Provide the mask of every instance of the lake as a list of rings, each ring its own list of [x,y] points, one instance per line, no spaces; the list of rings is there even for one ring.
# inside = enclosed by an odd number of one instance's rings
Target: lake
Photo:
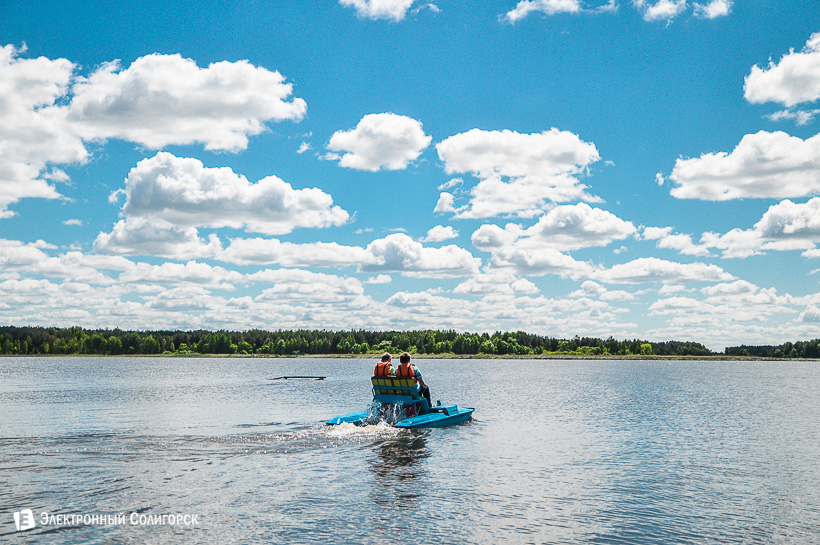
[[[0,358],[0,541],[9,543],[294,544],[343,543],[449,544],[482,543],[777,544],[820,543],[820,364],[813,362],[481,360],[416,360],[436,400],[476,408],[472,422],[445,428],[400,431],[386,426],[324,426],[326,419],[366,408],[371,398],[369,379],[375,359],[64,358]],[[269,380],[282,375],[324,375],[326,380]]]

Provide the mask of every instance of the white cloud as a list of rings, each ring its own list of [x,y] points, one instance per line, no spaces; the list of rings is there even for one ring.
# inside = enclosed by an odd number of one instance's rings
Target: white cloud
[[[578,261],[562,251],[606,245],[634,234],[637,230],[630,222],[626,222],[606,211],[590,207],[584,203],[555,207],[541,217],[535,225],[527,229],[513,223],[506,224],[504,228],[487,224],[481,226],[470,237],[475,248],[492,253],[490,263],[493,268],[518,274],[539,275],[553,274],[573,278],[588,278],[595,275],[598,268],[588,263]]]
[[[67,114],[66,108],[56,103],[67,91],[75,66],[66,59],[51,60],[43,57],[35,59],[21,59],[17,56],[25,51],[8,45],[0,48],[0,218],[14,216],[8,207],[23,198],[59,199],[61,195],[49,181],[65,181],[64,172],[55,169],[53,177],[47,169],[47,165],[85,162],[88,154],[80,138],[72,132],[66,120]]]
[[[440,185],[436,188],[440,191],[443,191],[447,189],[451,189],[456,188],[462,186],[464,182],[462,178],[456,177]]]
[[[661,295],[668,295],[681,292],[686,290],[685,286],[678,284],[665,284],[657,291]]]
[[[595,271],[592,277],[597,280],[610,283],[627,284],[632,284],[652,282],[675,283],[708,282],[730,281],[735,279],[732,275],[715,265],[700,263],[699,262],[684,264],[651,257],[649,258],[641,258],[622,264],[615,265],[609,269]]]
[[[177,226],[160,219],[136,217],[118,221],[110,233],[99,233],[94,242],[95,251],[108,254],[153,256],[173,258],[201,258],[214,257],[222,250],[221,242],[215,234],[210,235],[206,241],[199,237],[196,227],[188,226]]]
[[[743,198],[785,198],[805,196],[820,192],[820,134],[805,140],[784,133],[760,131],[754,134],[745,135],[732,152],[705,153],[698,158],[679,158],[676,162],[672,174],[668,177],[677,185],[670,192],[673,197],[719,201]]]
[[[520,274],[557,274],[563,276],[578,277],[592,274],[595,268],[587,263],[577,261],[561,252],[596,246],[605,246],[616,240],[620,240],[634,234],[636,230],[633,225],[604,210],[593,208],[584,203],[555,207],[541,217],[537,223],[526,230],[517,224],[509,223],[503,228],[486,224],[478,228],[471,237],[472,245],[481,250],[491,252],[492,267],[509,268]]]
[[[237,238],[231,240],[229,246],[215,257],[220,260],[240,265],[259,265],[276,264],[287,267],[331,267],[346,266],[366,262],[372,259],[363,248],[355,246],[344,246],[334,242],[330,243],[319,242],[305,243],[300,243],[283,242],[277,239],[263,238],[253,238],[247,239]]]
[[[465,208],[461,207],[457,210],[454,205],[455,201],[454,195],[448,192],[442,192],[433,211],[435,213],[456,213]]]
[[[806,307],[799,317],[799,321],[804,322],[815,323],[820,322],[820,308],[814,305],[811,305]]]
[[[582,284],[580,289],[568,295],[571,297],[581,297],[596,298],[605,301],[629,301],[635,299],[635,295],[629,292],[620,290],[609,290],[600,284],[590,280],[586,280]]]
[[[643,19],[650,22],[659,21],[665,21],[669,22],[682,13],[687,9],[687,4],[686,0],[658,0],[653,3],[645,0],[632,0],[637,9],[643,13]]]
[[[429,229],[425,237],[420,240],[422,242],[439,242],[452,239],[458,237],[459,232],[451,226],[437,225],[430,229]]]
[[[408,10],[412,5],[415,0],[340,0],[341,5],[355,8],[359,16],[375,20],[383,19],[397,21],[403,20]]]
[[[713,19],[724,16],[727,16],[730,12],[732,5],[732,0],[712,0],[707,4],[701,4],[697,2],[693,4],[695,16],[707,19]]]
[[[17,278],[33,275],[79,282],[92,282],[104,285],[112,284],[115,280],[103,271],[113,270],[118,271],[127,270],[133,265],[123,258],[103,256],[84,256],[78,252],[70,252],[54,257],[47,252],[56,248],[42,241],[30,243],[4,239],[0,239],[0,270],[6,278],[12,277]]]
[[[392,276],[385,274],[380,274],[369,278],[364,281],[365,284],[386,284],[392,282]]]
[[[767,250],[806,250],[803,255],[807,257],[814,257],[816,243],[820,241],[820,197],[815,197],[804,203],[795,203],[788,199],[771,206],[751,229],[734,229],[722,235],[711,232],[704,233],[701,238],[701,247],[712,247],[722,250],[724,258],[743,258],[764,253]]]
[[[270,300],[278,302],[287,301],[303,301],[322,304],[337,302],[363,296],[363,288],[361,282],[354,278],[342,277],[330,274],[319,273],[298,269],[268,269],[247,276],[248,281],[265,284],[272,284],[272,287],[264,289],[256,300]]]
[[[579,261],[553,248],[547,247],[532,239],[524,239],[513,245],[501,247],[492,252],[491,265],[495,268],[511,270],[518,274],[541,275],[553,274],[572,278],[587,277],[593,273],[596,268],[588,263]]]
[[[765,69],[755,65],[745,79],[744,86],[744,97],[751,103],[777,102],[787,107],[791,107],[798,104],[820,100],[820,32],[811,35],[802,51],[796,53],[792,48],[776,65],[772,60]]]
[[[307,142],[303,141],[300,146],[297,150],[296,154],[301,154],[312,149],[311,145]]]
[[[84,163],[89,156],[84,141],[122,138],[154,149],[173,144],[204,143],[207,149],[236,151],[247,147],[248,137],[264,130],[266,121],[303,118],[306,103],[298,97],[288,101],[292,88],[279,73],[250,65],[247,61],[215,63],[204,69],[178,55],[150,55],[137,59],[128,69],[120,69],[118,62],[107,63],[86,77],[75,76],[76,65],[65,59],[22,59],[18,56],[25,51],[8,45],[0,48],[0,200],[0,218],[14,215],[7,207],[24,198],[58,199],[62,196],[51,182],[68,182],[68,176],[55,165]]]
[[[514,244],[524,233],[524,229],[519,224],[507,223],[503,229],[497,225],[485,224],[481,226],[472,234],[471,239],[474,246],[481,250],[488,251],[510,245]]]
[[[772,121],[790,120],[794,121],[796,125],[801,126],[807,125],[813,122],[814,118],[820,113],[820,109],[796,110],[786,109],[764,116],[768,119]]]
[[[705,247],[710,248],[714,247],[722,251],[722,257],[727,258],[745,258],[754,255],[759,255],[761,252],[762,241],[758,233],[753,230],[744,230],[736,228],[722,235],[710,232],[704,233],[701,238],[701,242]]]
[[[657,247],[662,248],[676,250],[680,253],[685,255],[706,256],[711,255],[707,246],[695,244],[689,234],[672,233],[672,227],[666,227],[662,228],[654,227],[645,227],[642,232],[642,238],[648,240],[658,240]]]
[[[286,234],[299,227],[324,227],[343,224],[350,218],[347,212],[334,205],[332,197],[318,188],[294,189],[291,185],[275,176],[266,177],[256,183],[251,183],[243,176],[236,174],[229,168],[206,168],[199,160],[192,158],[179,158],[164,151],[151,158],[140,161],[129,173],[125,182],[126,201],[123,207],[123,214],[130,219],[139,217],[165,221],[179,227],[243,228],[248,231],[269,234]]]
[[[381,239],[374,240],[365,249],[371,258],[360,266],[360,270],[364,272],[396,272],[408,276],[433,277],[450,277],[469,276],[479,269],[480,260],[474,257],[466,250],[454,245],[449,245],[438,248],[428,248],[403,233],[395,233]]]
[[[77,219],[67,219],[62,222],[63,225],[70,226],[83,226],[84,224],[83,220]]]
[[[82,78],[71,87],[74,95],[70,108],[70,119],[85,140],[118,138],[139,143],[153,149],[159,149],[174,144],[203,143],[207,149],[236,151],[247,148],[248,138],[265,130],[264,122],[270,120],[300,120],[306,113],[306,102],[300,98],[288,100],[293,88],[280,73],[251,65],[248,61],[214,63],[205,68],[198,67],[194,61],[178,55],[151,54],[137,59],[126,69],[122,69],[117,61],[105,64],[86,78]]]
[[[457,286],[452,293],[461,294],[466,294],[479,296],[490,295],[494,296],[501,295],[529,294],[538,293],[538,288],[530,281],[524,278],[520,278],[508,272],[498,271],[493,271],[485,273],[478,274],[473,277],[466,280]]]
[[[405,169],[410,162],[418,158],[423,150],[429,146],[432,138],[424,133],[421,123],[409,117],[390,113],[366,114],[353,130],[338,131],[331,136],[327,148],[334,152],[342,152],[342,154],[328,157],[332,159],[338,159],[340,166],[359,170],[376,171],[383,169],[390,170]]]
[[[583,202],[578,204],[558,206],[550,210],[540,218],[537,223],[523,232],[521,236],[539,240],[546,246],[560,250],[572,250],[589,247],[605,246],[616,240],[622,240],[636,233],[636,229],[632,223],[621,219],[609,212],[598,208],[593,208]]]
[[[524,18],[532,12],[540,12],[549,15],[554,15],[560,13],[577,13],[583,10],[579,0],[520,0],[515,8],[507,13],[504,18],[507,22],[514,23],[519,20]]]
[[[190,285],[204,286],[217,289],[234,289],[236,284],[241,284],[245,281],[243,275],[238,272],[193,261],[182,264],[166,262],[159,265],[153,265],[145,263],[137,263],[128,270],[121,273],[117,279],[118,283],[123,284],[129,283],[134,284],[150,283],[151,284],[192,286]]]
[[[479,183],[469,191],[470,201],[466,208],[445,207],[449,203],[440,201],[436,209],[456,211],[456,218],[480,218],[512,214],[524,217],[531,217],[540,213],[546,208],[546,201],[560,202],[577,199],[592,200],[598,199],[585,193],[586,186],[580,183],[578,177],[585,173],[589,165],[601,159],[595,145],[583,141],[575,134],[554,128],[541,133],[523,134],[508,130],[498,131],[486,131],[475,129],[452,136],[436,145],[440,159],[445,162],[445,170],[448,174],[468,172],[480,179]]]

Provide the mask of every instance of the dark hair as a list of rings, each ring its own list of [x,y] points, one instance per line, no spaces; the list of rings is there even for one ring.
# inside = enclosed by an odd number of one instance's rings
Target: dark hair
[[[410,362],[410,354],[407,352],[405,352],[401,354],[400,359],[400,363],[404,364]]]
[[[389,361],[393,358],[392,357],[389,353],[385,352],[381,357],[381,361],[384,362]]]

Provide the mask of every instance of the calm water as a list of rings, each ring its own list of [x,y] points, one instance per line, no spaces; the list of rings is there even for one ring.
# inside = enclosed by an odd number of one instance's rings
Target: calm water
[[[761,543],[820,543],[820,364],[800,362],[666,362],[418,360],[436,400],[476,407],[474,422],[448,428],[402,432],[378,425],[364,428],[323,426],[327,418],[365,408],[369,401],[370,360],[309,359],[0,358],[0,543],[283,543],[483,543]],[[11,512],[31,508],[38,526],[17,533]],[[188,515],[189,524],[148,523],[163,514]],[[326,381],[267,380],[280,375],[327,375]],[[84,515],[125,515],[113,525],[82,519]],[[45,511],[55,524],[40,524]]]

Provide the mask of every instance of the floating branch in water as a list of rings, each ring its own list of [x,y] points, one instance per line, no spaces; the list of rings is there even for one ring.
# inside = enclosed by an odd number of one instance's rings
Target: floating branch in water
[[[293,379],[306,379],[323,380],[327,377],[325,376],[283,376],[279,377],[271,378],[268,380]]]

